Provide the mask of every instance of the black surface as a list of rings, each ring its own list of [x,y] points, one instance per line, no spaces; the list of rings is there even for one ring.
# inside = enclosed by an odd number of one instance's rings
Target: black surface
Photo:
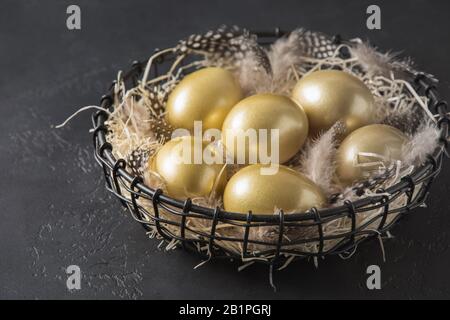
[[[311,261],[300,262],[274,275],[279,292],[274,293],[268,283],[268,269],[262,265],[237,272],[237,264],[213,262],[192,270],[201,260],[181,250],[165,252],[157,248],[159,241],[148,239],[142,229],[105,190],[101,170],[94,162],[89,129],[89,112],[82,114],[60,131],[51,128],[81,106],[96,104],[119,69],[128,69],[133,59],[148,56],[155,47],[168,47],[184,36],[226,23],[239,25],[254,29],[265,29],[277,26],[287,30],[299,26],[332,34],[369,39],[381,48],[404,52],[412,57],[421,68],[441,79],[440,91],[448,101],[450,73],[450,23],[447,16],[450,11],[449,1],[376,1],[382,11],[382,31],[367,31],[365,23],[368,1],[183,1],[13,1],[1,0],[0,5],[0,106],[1,114],[0,157],[0,298],[60,299],[99,298],[228,298],[243,299],[256,298],[450,298],[450,244],[449,187],[450,168],[448,160],[434,187],[426,209],[420,209],[394,229],[395,239],[384,242],[388,261],[383,264],[379,243],[373,241],[365,245],[349,260],[330,258],[320,262],[317,270]],[[72,264],[80,265],[83,274],[81,291],[67,291],[65,267]],[[65,24],[67,6],[74,3],[82,8],[82,31],[68,31]],[[366,289],[366,267],[372,264],[380,264],[382,273],[382,290],[374,292]]]

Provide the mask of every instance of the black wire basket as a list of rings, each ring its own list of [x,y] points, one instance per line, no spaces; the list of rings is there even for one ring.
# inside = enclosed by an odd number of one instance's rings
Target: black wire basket
[[[360,198],[355,201],[345,201],[344,205],[321,209],[312,208],[306,212],[285,214],[282,209],[275,215],[246,214],[227,212],[220,208],[209,208],[194,204],[191,199],[181,201],[168,196],[160,189],[153,189],[144,184],[142,177],[127,170],[127,160],[114,158],[112,145],[107,141],[108,126],[104,123],[108,118],[108,112],[98,111],[92,115],[94,149],[97,162],[102,166],[106,181],[106,188],[117,197],[137,221],[141,222],[146,230],[155,232],[166,241],[175,241],[185,248],[201,254],[206,258],[222,258],[265,263],[278,268],[284,265],[288,259],[292,261],[301,258],[351,254],[359,243],[385,234],[403,217],[422,204],[427,198],[431,184],[440,171],[443,158],[447,153],[449,118],[446,101],[441,100],[437,92],[434,79],[423,73],[411,73],[412,83],[417,91],[428,98],[428,109],[435,115],[440,133],[440,145],[433,154],[428,155],[427,161],[397,183],[384,190],[379,189],[374,196]],[[347,232],[331,235],[324,234],[324,225],[343,218],[350,219],[351,225]],[[153,63],[149,74],[158,77],[166,64],[178,58],[173,52],[159,55]],[[123,80],[133,86],[137,85],[137,79],[144,71],[146,63],[134,62],[130,71],[123,75]],[[276,29],[270,32],[256,32],[260,44],[267,45],[286,33]],[[250,236],[253,228],[270,227],[276,230],[275,238],[268,239],[255,239]],[[297,229],[301,235],[303,230],[314,230],[313,236],[298,238],[294,242],[285,240],[284,235],[287,230]],[[217,226],[223,224],[232,225],[243,230],[238,236],[226,236],[217,231]],[[105,109],[112,108],[114,101],[114,82],[109,92],[102,97],[100,106]],[[356,216],[372,210],[379,210],[378,214],[364,225],[357,225]],[[188,219],[202,219],[208,222],[208,229],[201,231],[189,228]],[[314,243],[314,250],[300,251],[292,245]],[[240,247],[241,253],[225,248],[224,242],[233,243]],[[336,45],[346,42],[337,35],[326,40]],[[393,207],[392,203],[402,197],[406,199],[403,205]],[[326,246],[327,241],[333,240],[334,246]],[[318,50],[315,54],[319,56],[327,54]],[[150,204],[150,208],[141,204],[143,200]],[[377,226],[368,229],[368,224]],[[255,250],[258,246],[264,249]]]

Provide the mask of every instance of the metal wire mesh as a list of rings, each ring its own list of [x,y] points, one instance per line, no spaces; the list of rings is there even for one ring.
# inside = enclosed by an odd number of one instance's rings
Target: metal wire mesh
[[[148,230],[156,230],[161,237],[169,241],[178,241],[184,248],[192,250],[208,257],[223,258],[251,259],[273,265],[282,265],[289,256],[291,260],[307,257],[322,257],[328,255],[347,254],[353,251],[360,242],[386,233],[403,217],[422,204],[428,197],[430,185],[441,170],[443,156],[447,155],[449,118],[446,102],[440,99],[434,81],[423,73],[414,74],[414,84],[417,90],[427,97],[429,110],[435,115],[440,132],[440,146],[421,167],[417,168],[398,183],[385,190],[377,190],[378,195],[358,199],[354,202],[346,201],[343,206],[320,209],[313,208],[303,213],[286,214],[281,210],[275,215],[242,214],[225,211],[218,207],[213,209],[196,205],[189,199],[182,201],[172,198],[159,189],[153,189],[145,185],[141,177],[133,175],[126,170],[127,162],[123,159],[116,159],[112,153],[113,146],[106,140],[108,113],[101,111],[94,113],[92,117],[95,157],[98,163],[102,166],[106,181],[106,188],[117,197],[133,216],[138,221]],[[350,227],[344,232],[327,236],[324,232],[324,226],[340,219],[350,219]],[[124,80],[136,85],[138,76],[143,72],[144,64],[140,62],[134,62],[130,71],[123,76]],[[276,231],[275,240],[256,239],[250,236],[253,230],[264,227],[271,228]],[[170,53],[159,57],[152,67],[151,73],[156,77],[161,66],[177,57]],[[271,32],[256,32],[261,42],[269,43],[283,34],[278,28]],[[216,232],[219,224],[233,225],[242,231],[237,235],[229,236]],[[355,217],[373,210],[379,210],[378,214],[361,225],[357,225]],[[101,107],[107,109],[113,106],[113,85],[108,94],[101,98]],[[200,230],[191,228],[187,222],[191,219],[203,219],[207,228]],[[295,246],[299,244],[313,244],[313,250],[301,251]],[[286,241],[284,236],[292,230],[302,236]],[[226,242],[240,248],[241,255],[222,244]],[[342,40],[336,35],[332,41],[336,45]],[[150,206],[142,206],[144,201]],[[400,199],[403,205],[398,205]],[[147,209],[152,207],[152,213]]]

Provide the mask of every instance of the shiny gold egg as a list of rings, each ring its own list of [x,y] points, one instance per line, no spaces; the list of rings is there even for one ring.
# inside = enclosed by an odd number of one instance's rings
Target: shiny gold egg
[[[212,155],[217,151],[209,142],[203,141],[197,141],[191,136],[185,136],[172,139],[163,146],[151,161],[151,167],[162,179],[169,195],[176,198],[183,199],[196,197],[207,196],[213,191],[222,192],[225,184],[226,174],[223,164],[209,164],[204,161],[203,156],[197,156],[197,161],[194,151],[199,152],[196,154],[204,153],[207,148]]]
[[[313,207],[321,207],[326,203],[326,199],[319,187],[301,173],[280,164],[277,173],[270,175],[261,175],[261,169],[264,165],[257,164],[245,167],[232,176],[225,188],[223,200],[225,210],[231,212],[248,213],[249,209],[255,214],[274,214],[277,209],[283,209],[284,213],[303,212]]]
[[[320,70],[307,75],[300,79],[294,88],[292,94],[292,98],[300,104],[304,109],[308,117],[310,126],[310,133],[313,137],[320,132],[328,129],[338,121],[342,121],[346,128],[344,136],[360,127],[370,124],[374,116],[374,98],[370,91],[364,83],[356,77],[343,71],[333,70]]]
[[[220,129],[224,119],[233,106],[242,98],[241,88],[231,72],[222,68],[212,67],[208,67],[194,72],[186,76],[174,89],[170,94],[167,103],[167,120],[174,128],[182,128],[193,131],[194,125],[194,121],[202,121],[202,126],[204,130],[212,128]]]
[[[401,160],[402,147],[408,140],[407,136],[397,129],[388,125],[378,124],[373,124],[357,129],[345,138],[342,142],[337,151],[336,160],[336,172],[340,182],[345,185],[351,185],[352,183],[360,181],[369,177],[395,160]]]
[[[222,139],[227,152],[233,154],[235,161],[239,158],[236,156],[244,151],[239,146],[239,141],[245,141],[240,145],[245,145],[245,164],[261,162],[268,163],[261,160],[261,156],[266,154],[270,156],[275,152],[279,154],[279,159],[278,163],[284,163],[296,154],[303,145],[308,134],[308,120],[304,111],[298,104],[288,97],[272,94],[257,94],[244,99],[234,106],[225,119],[222,129]],[[254,131],[253,140],[249,132],[248,137],[243,137],[242,133],[250,129]],[[261,129],[265,129],[267,139],[265,143],[260,137],[265,134]],[[278,129],[278,140],[271,130]],[[252,161],[251,154],[255,157],[256,161]]]

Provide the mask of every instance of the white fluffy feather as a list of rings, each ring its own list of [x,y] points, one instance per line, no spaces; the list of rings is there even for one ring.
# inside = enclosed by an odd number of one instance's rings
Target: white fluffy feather
[[[397,52],[390,52],[380,53],[376,48],[371,46],[369,43],[361,41],[350,47],[350,50],[352,57],[357,58],[359,63],[367,74],[371,76],[377,75],[381,75],[386,77],[390,77],[390,73],[394,72],[396,78],[405,78],[403,71],[407,69],[412,70],[412,62],[409,58],[402,60],[398,59],[399,53]]]
[[[271,46],[268,56],[272,70],[272,92],[283,93],[291,88],[295,83],[295,78],[291,76],[292,68],[302,63],[303,50],[300,39],[303,32],[303,29],[296,29],[287,36],[279,39]]]
[[[405,165],[413,165],[417,166],[422,164],[426,160],[427,156],[432,153],[438,146],[439,139],[440,135],[439,131],[433,121],[428,121],[421,125],[415,133],[411,136],[409,141],[403,148],[402,153],[402,157]]]
[[[353,57],[357,58],[359,62],[364,69],[364,71],[371,75],[378,75],[389,76],[390,71],[392,70],[391,66],[391,62],[395,56],[395,54],[385,53],[383,54],[379,52],[373,47],[369,43],[363,42],[359,42],[354,47],[350,47],[350,51]]]
[[[297,81],[293,73],[293,68],[301,63],[302,59],[302,50],[300,38],[303,31],[300,29],[291,32],[289,36],[278,39],[266,52],[270,65],[271,72],[267,72],[259,63],[259,61],[254,53],[250,52],[240,61],[237,70],[237,76],[244,91],[247,95],[259,93],[267,93],[288,94]],[[249,39],[245,41],[251,41],[247,45],[250,47],[257,45],[253,43],[254,39]]]
[[[342,123],[338,122],[332,127],[317,138],[306,145],[304,153],[302,155],[300,168],[303,173],[315,183],[328,195],[329,195],[335,192],[335,188],[333,185],[333,177],[335,170],[335,155],[337,148],[336,136],[343,132],[344,126]]]
[[[263,67],[259,64],[255,54],[250,51],[240,62],[236,72],[236,75],[244,92],[245,96],[251,95],[257,93],[266,92],[270,92],[271,81],[271,77]]]

